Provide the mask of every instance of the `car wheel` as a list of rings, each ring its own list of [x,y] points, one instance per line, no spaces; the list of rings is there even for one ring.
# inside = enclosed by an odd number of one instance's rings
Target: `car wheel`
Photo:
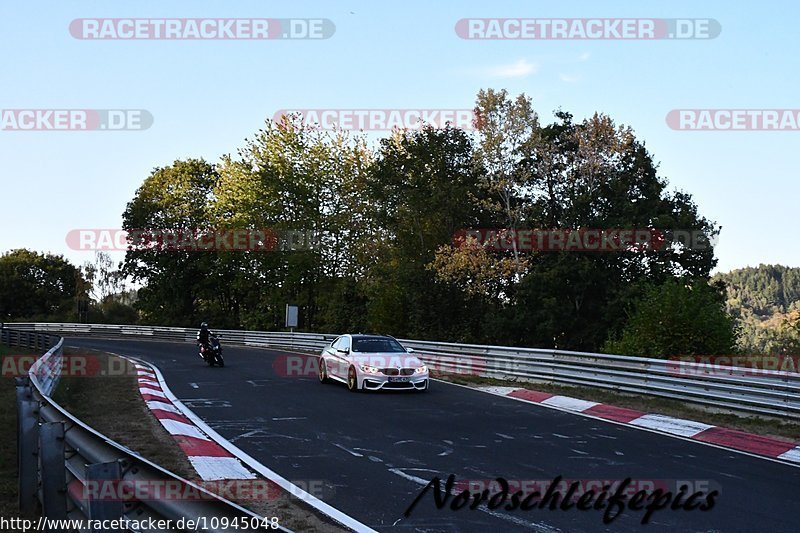
[[[348,373],[347,385],[349,390],[352,392],[359,392],[356,370],[354,366],[350,366]]]
[[[327,370],[324,358],[319,358],[318,364],[319,368],[318,376],[321,383],[325,384],[331,382],[327,374]]]

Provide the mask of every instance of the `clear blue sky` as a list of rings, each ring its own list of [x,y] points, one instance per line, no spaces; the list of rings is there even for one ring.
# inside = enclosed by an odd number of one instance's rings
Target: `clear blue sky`
[[[680,132],[667,128],[665,114],[676,108],[799,108],[798,3],[787,1],[748,3],[719,2],[471,1],[213,1],[56,1],[4,2],[0,10],[0,38],[2,42],[0,108],[128,108],[149,110],[156,120],[150,130],[135,132],[0,132],[2,179],[0,252],[19,247],[63,254],[76,264],[93,258],[93,253],[70,251],[63,238],[71,228],[119,228],[125,204],[153,167],[166,165],[178,158],[203,157],[212,162],[242,145],[275,111],[285,108],[472,108],[477,90],[490,87],[528,93],[544,120],[560,107],[582,118],[598,110],[631,127],[645,142],[673,187],[692,193],[703,215],[724,226],[717,250],[720,271],[767,262],[800,267],[800,249],[789,234],[797,227],[800,186],[796,170],[800,132]],[[71,38],[67,27],[72,19],[96,17],[326,17],[336,24],[335,36],[325,41],[88,41]],[[721,22],[722,34],[714,40],[602,41],[470,41],[456,37],[454,23],[463,17],[602,17],[713,18]]]

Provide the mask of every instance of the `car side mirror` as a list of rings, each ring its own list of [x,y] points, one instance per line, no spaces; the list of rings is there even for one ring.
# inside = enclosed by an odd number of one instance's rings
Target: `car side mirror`
[[[335,350],[339,353],[344,354],[349,354],[350,350],[347,348],[342,348]]]
[[[409,353],[413,353],[416,351],[412,348],[406,348],[406,352]]]

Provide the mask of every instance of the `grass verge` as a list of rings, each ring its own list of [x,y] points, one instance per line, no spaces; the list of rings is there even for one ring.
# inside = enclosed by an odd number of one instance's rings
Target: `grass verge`
[[[432,373],[432,377],[459,384],[474,385],[510,386],[568,396],[584,400],[597,402],[640,411],[647,413],[659,414],[688,419],[713,425],[726,427],[795,442],[800,441],[800,423],[769,417],[754,415],[741,415],[695,404],[657,397],[623,393],[595,388],[554,384],[547,382],[532,382],[512,381],[481,377],[440,373]]]

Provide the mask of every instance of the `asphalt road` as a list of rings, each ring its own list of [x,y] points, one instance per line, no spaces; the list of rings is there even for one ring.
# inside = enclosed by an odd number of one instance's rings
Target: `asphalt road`
[[[307,363],[305,356],[270,350],[224,346],[226,368],[208,368],[198,357],[192,344],[71,338],[66,345],[95,348],[142,358],[158,366],[175,395],[224,437],[273,470],[342,511],[377,530],[441,532],[498,530],[507,531],[771,531],[800,531],[800,523],[794,497],[800,485],[800,469],[704,445],[608,423],[437,382],[426,393],[394,392],[353,394],[340,384],[321,385],[314,375],[301,375]],[[510,511],[481,509],[437,509],[430,490],[407,518],[402,514],[434,475],[445,479],[453,473],[458,481],[503,478],[516,482],[551,479],[559,475],[570,480],[617,480],[629,477],[641,480],[695,480],[702,491],[706,483],[721,490],[711,511],[662,510],[655,512],[647,525],[640,524],[645,511],[626,510],[609,525],[602,524],[603,511],[531,509]]]

